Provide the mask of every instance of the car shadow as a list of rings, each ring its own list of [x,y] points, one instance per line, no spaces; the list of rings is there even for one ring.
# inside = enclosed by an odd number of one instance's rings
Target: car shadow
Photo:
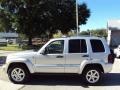
[[[43,75],[32,75],[32,76],[29,82],[25,84],[28,85],[43,85],[52,86],[61,85],[66,86],[64,85],[71,86],[81,86],[85,88],[90,88],[88,87],[92,85],[85,84],[83,79],[82,76],[78,75],[70,75],[72,74],[68,75],[69,74],[65,75],[64,74],[62,75],[53,75],[49,74],[51,75],[41,74]],[[120,85],[120,73],[111,73],[107,74],[104,74],[100,83],[94,86],[116,86]]]
[[[120,73],[109,73],[104,75],[100,85],[98,86],[119,86],[120,84]]]

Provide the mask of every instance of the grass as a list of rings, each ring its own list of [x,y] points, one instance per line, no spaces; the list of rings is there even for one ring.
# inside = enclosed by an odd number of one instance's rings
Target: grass
[[[19,47],[19,45],[18,44],[14,44],[10,45],[9,44],[6,46],[0,46],[0,50],[11,51],[22,51],[23,49]]]

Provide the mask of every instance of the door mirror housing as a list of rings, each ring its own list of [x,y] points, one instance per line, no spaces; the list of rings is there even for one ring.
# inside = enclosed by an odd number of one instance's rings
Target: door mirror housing
[[[48,53],[48,49],[47,46],[41,54],[43,55],[47,55]]]

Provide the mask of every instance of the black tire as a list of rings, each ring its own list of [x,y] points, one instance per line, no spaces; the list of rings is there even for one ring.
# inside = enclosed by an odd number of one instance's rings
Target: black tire
[[[84,70],[82,75],[83,75],[83,79],[86,84],[90,84],[90,85],[97,85],[98,83],[100,83],[102,74],[101,70],[97,68],[91,68],[91,67],[86,68],[85,70]],[[90,80],[88,80],[89,78]],[[92,74],[93,73],[93,74]],[[92,74],[92,75],[91,74]],[[90,75],[90,76],[89,76]]]
[[[30,74],[28,70],[24,65],[14,65],[8,69],[8,76],[11,82],[12,81],[13,83],[15,83],[15,84],[23,84],[26,83],[29,80]],[[16,72],[14,71],[19,70],[18,72],[21,70],[21,72],[20,73],[24,75],[20,75],[20,74],[19,75],[18,74],[15,74]],[[19,77],[19,78],[18,78],[15,80],[16,76]],[[22,79],[20,80],[20,76]],[[15,76],[15,75],[17,75]],[[18,80],[17,80],[18,79]]]

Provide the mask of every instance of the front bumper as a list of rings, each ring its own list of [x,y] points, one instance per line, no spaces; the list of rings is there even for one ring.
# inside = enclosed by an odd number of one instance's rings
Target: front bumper
[[[120,50],[116,50],[115,48],[114,53],[116,56],[116,57],[120,57]]]
[[[120,58],[120,53],[117,53],[116,56],[118,58]]]
[[[1,71],[7,73],[7,68],[9,67],[5,64],[1,66]]]

